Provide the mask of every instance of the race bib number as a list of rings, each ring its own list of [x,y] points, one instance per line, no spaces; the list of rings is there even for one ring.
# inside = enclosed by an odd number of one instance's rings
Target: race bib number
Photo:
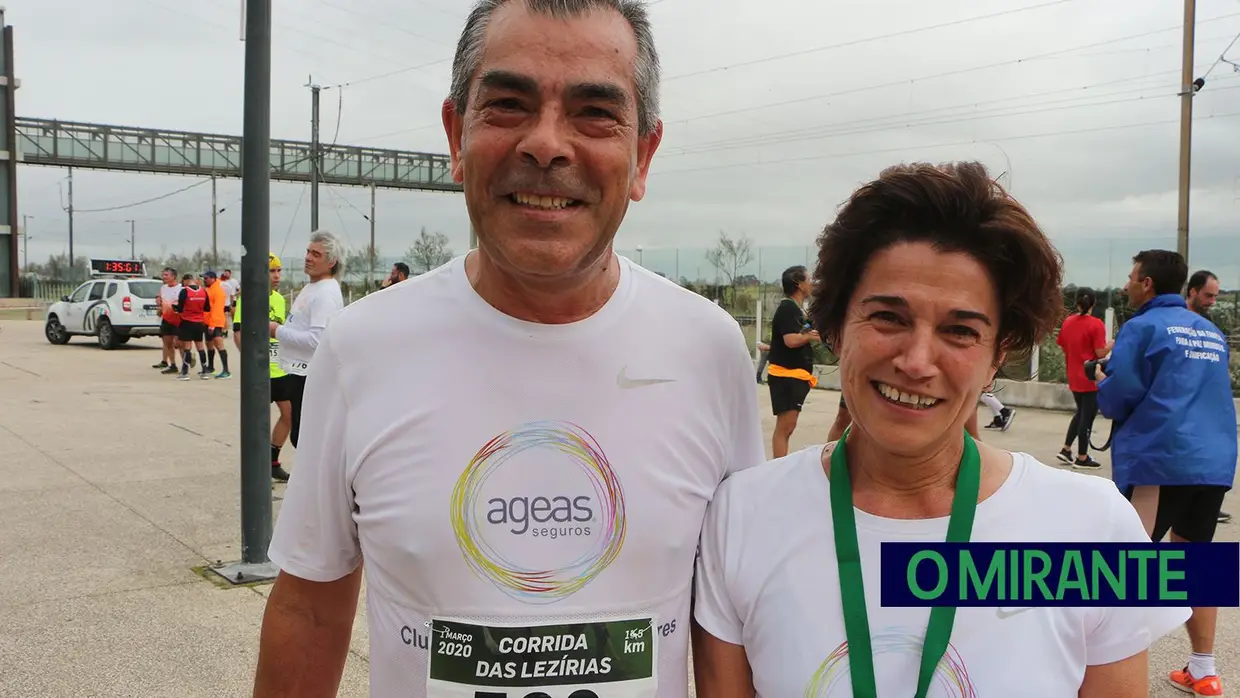
[[[270,362],[274,363],[278,362],[280,353],[279,350],[279,343],[275,341],[269,343],[269,354]]]
[[[655,698],[657,685],[656,669],[656,638],[651,617],[572,624],[540,625],[479,625],[453,620],[433,619],[430,637],[427,698]]]

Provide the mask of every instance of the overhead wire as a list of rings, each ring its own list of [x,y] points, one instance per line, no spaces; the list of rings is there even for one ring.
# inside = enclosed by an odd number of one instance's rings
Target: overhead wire
[[[283,258],[291,234],[297,222],[297,217],[305,197],[306,192],[309,188],[309,184],[305,184],[302,188],[288,228],[283,242],[281,247],[279,256]]]
[[[1240,39],[1240,32],[1238,32],[1228,45],[1220,54],[1219,56],[1209,68],[1202,77],[1204,78],[1208,77],[1219,64],[1223,62],[1227,62],[1240,71],[1240,65],[1237,65],[1226,59],[1226,54]]]
[[[981,15],[874,36],[858,39],[756,59],[742,61],[723,66],[694,71],[665,78],[663,82],[668,82],[718,72],[796,57],[883,40],[905,36],[999,17],[1069,3],[1077,0],[1052,0],[1035,5],[1005,10],[985,15]]]
[[[882,117],[862,118],[817,126],[695,144],[676,149],[664,156],[665,158],[796,142],[813,139],[839,137],[894,130],[1036,114],[1094,107],[1179,96],[1176,92],[1086,102],[1074,104],[1083,100],[1093,100],[1159,89],[1178,90],[1178,85],[1144,86],[1100,94],[1094,94],[1008,107],[1001,107],[952,115],[911,117],[907,113]],[[1216,89],[1215,92],[1240,88],[1240,84]],[[949,107],[927,112],[958,108]],[[966,108],[973,105],[958,105]]]
[[[381,18],[361,12],[353,8],[346,7],[336,4],[330,0],[314,0],[321,4],[375,23],[386,28],[401,32],[419,39],[435,44],[452,47],[451,45],[435,38],[418,33],[393,23],[388,19]]]
[[[967,74],[995,68],[1009,66],[1089,48],[1103,46],[1153,35],[1181,28],[1177,25],[1170,27],[1082,45],[1066,49],[1059,49],[1014,59],[1010,59],[977,66],[950,70],[917,77],[867,85],[841,90],[774,102],[763,103],[669,121],[665,125],[685,123],[798,104],[892,87],[907,85],[912,82],[924,81]],[[1240,11],[1200,21],[1198,25],[1240,16]]]
[[[210,182],[210,179],[203,179],[203,180],[168,193],[151,198],[118,206],[107,207],[92,209],[83,209],[75,207],[72,212],[76,213],[93,213],[104,212],[127,209],[143,205],[168,198],[203,185]],[[67,211],[67,207],[62,206]]]
[[[384,79],[398,75],[445,63],[451,62],[453,58],[445,58],[401,68],[392,71],[353,80],[342,83],[337,87],[346,87],[359,85],[378,80]]]
[[[857,151],[846,153],[833,153],[767,160],[750,160],[743,162],[679,169],[651,171],[649,176],[654,176],[723,170],[741,167],[758,167],[767,165],[796,163],[844,158],[865,155],[901,152],[934,148],[951,147],[1058,136],[1124,130],[1180,123],[1179,118],[1130,124],[1113,125],[1010,136],[1000,136],[933,144],[921,144],[879,149]],[[1194,118],[1194,121],[1205,121],[1213,119],[1225,119],[1240,116],[1240,111]]]

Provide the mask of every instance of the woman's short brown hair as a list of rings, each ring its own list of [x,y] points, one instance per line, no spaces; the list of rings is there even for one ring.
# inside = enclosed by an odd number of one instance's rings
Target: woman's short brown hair
[[[1027,210],[990,177],[982,163],[964,162],[939,165],[920,163],[889,167],[875,180],[859,188],[841,208],[835,221],[828,225],[818,238],[819,252],[810,312],[814,326],[829,344],[839,341],[851,298],[874,254],[900,242],[925,242],[944,252],[964,252],[985,266],[998,292],[1000,316],[996,349],[1016,358],[1039,343],[1057,324],[1063,312],[1061,257]]]

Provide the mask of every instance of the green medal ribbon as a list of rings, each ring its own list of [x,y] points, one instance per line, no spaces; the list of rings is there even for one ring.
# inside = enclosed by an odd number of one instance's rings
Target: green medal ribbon
[[[830,476],[830,494],[837,561],[838,565],[852,688],[854,698],[877,698],[876,681],[851,485],[845,443],[852,427],[848,427],[831,455]],[[947,543],[969,542],[975,514],[980,484],[980,456],[975,441],[967,432],[964,436],[964,453],[960,463],[947,534]],[[916,698],[925,698],[938,664],[946,650],[951,636],[956,610],[954,606],[932,607],[923,647]]]

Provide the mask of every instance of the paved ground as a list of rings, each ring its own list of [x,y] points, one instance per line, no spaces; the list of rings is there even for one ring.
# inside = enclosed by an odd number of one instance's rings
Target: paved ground
[[[249,695],[266,587],[221,589],[197,576],[191,568],[240,557],[237,465],[238,381],[179,383],[148,368],[160,358],[154,340],[139,340],[110,353],[83,337],[57,348],[42,339],[40,323],[0,320],[0,696],[97,696],[208,697]],[[987,436],[990,442],[1053,462],[1069,418],[1067,414],[1021,410],[1010,432]],[[838,401],[837,393],[816,391],[810,398],[792,448],[824,440]],[[1152,696],[1182,696],[1164,683],[1165,671],[1182,663],[1189,650],[1183,629],[1156,645],[1151,664]],[[1223,609],[1216,653],[1224,677],[1240,682],[1240,610]],[[368,641],[364,616],[358,618],[341,696],[366,696]],[[1240,525],[1221,526],[1220,539],[1236,541]],[[765,389],[756,390],[765,415],[770,411]],[[1240,502],[1231,497],[1227,508],[1240,515]],[[1100,418],[1096,431],[1106,434],[1110,425]],[[765,417],[768,434],[774,418]]]

